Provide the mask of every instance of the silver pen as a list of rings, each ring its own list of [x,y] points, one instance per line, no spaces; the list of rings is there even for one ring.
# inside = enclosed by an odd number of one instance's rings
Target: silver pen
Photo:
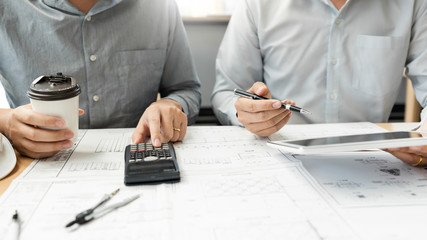
[[[256,100],[268,100],[270,99],[254,94],[250,93],[246,91],[238,89],[234,89],[234,94],[243,97],[250,98]],[[303,114],[311,114],[311,112],[302,108],[289,104],[282,103],[282,108],[292,111],[299,112]]]

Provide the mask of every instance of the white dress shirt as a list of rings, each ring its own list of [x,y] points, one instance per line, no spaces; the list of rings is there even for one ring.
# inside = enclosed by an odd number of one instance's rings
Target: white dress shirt
[[[427,105],[427,0],[349,0],[339,12],[329,0],[242,0],[232,17],[217,57],[217,79],[212,96],[214,111],[222,124],[239,124],[236,118],[234,104],[237,98],[232,94],[235,88],[248,89],[257,81],[263,81],[270,90],[273,98],[281,100],[290,99],[295,101],[296,105],[311,111],[312,115],[293,114],[290,123],[326,123],[364,121],[377,122],[387,122],[401,86],[403,69],[407,66],[407,75],[412,79],[417,98],[423,107]],[[423,111],[423,120],[427,113]]]

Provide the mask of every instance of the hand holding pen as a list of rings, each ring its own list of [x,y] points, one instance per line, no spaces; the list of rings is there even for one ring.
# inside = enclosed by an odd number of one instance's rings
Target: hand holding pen
[[[249,90],[245,91],[236,89],[235,94],[241,97],[235,102],[236,113],[238,117],[238,121],[244,125],[246,129],[255,134],[264,137],[271,135],[281,129],[289,120],[293,112],[296,111],[303,114],[310,114],[307,110],[294,106],[294,102],[290,100],[286,100],[282,102],[274,99],[270,99],[271,95],[269,90],[263,82],[256,82]]]
[[[242,97],[250,98],[254,100],[267,100],[270,98],[268,98],[251,93],[248,92],[243,90],[237,89],[234,90],[235,95]],[[289,103],[282,103],[281,106],[283,108],[292,111],[299,112],[303,114],[312,114],[309,111],[291,104]]]

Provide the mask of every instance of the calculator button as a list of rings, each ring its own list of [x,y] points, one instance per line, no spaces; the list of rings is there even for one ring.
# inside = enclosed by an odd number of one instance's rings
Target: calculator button
[[[170,143],[162,143],[161,147],[155,147],[150,143],[141,143],[139,144],[130,144],[128,151],[125,155],[125,184],[141,183],[152,182],[175,181],[180,179],[179,169],[175,157],[173,145]]]
[[[144,161],[153,161],[158,160],[158,157],[156,156],[146,156],[148,157],[144,158]]]
[[[166,154],[165,150],[163,150],[159,152],[159,158],[164,158]]]

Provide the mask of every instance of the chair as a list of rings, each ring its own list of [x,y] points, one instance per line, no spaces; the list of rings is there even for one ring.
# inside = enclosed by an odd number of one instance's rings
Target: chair
[[[404,121],[407,122],[419,122],[420,118],[421,106],[416,99],[413,88],[411,80],[406,76],[406,68],[404,71],[403,77],[407,80],[406,91],[405,110],[404,117]]]

